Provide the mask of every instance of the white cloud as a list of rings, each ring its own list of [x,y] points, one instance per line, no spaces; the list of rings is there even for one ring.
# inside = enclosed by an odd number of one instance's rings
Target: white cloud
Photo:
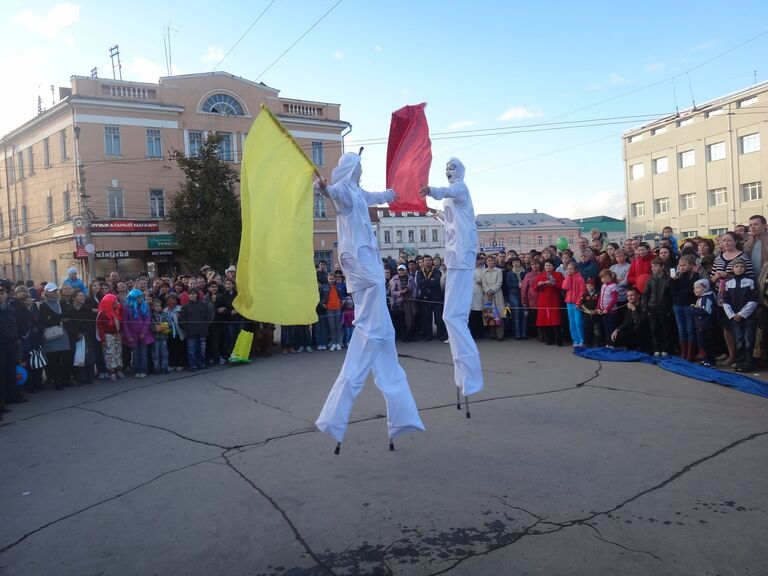
[[[452,123],[448,126],[448,130],[456,130],[473,126],[477,124],[477,122],[472,120],[463,120]]]
[[[338,60],[342,60],[345,56],[343,52],[339,50],[337,50],[330,54],[331,58]]]
[[[384,50],[383,49],[380,45],[375,45],[373,49],[375,52],[380,53]]]
[[[41,95],[44,108],[51,106],[49,84],[57,82],[43,70],[52,57],[52,51],[46,47],[38,46],[25,49],[13,55],[0,54],[0,67],[7,76],[14,79],[14,90],[0,90],[0,107],[4,112],[0,118],[0,134],[5,134],[33,118],[37,112],[37,96]]]
[[[43,36],[50,39],[56,38],[62,30],[77,22],[80,16],[80,6],[70,3],[63,3],[53,7],[43,16],[37,14],[31,11],[23,11],[17,14],[14,18],[14,22],[29,31]]]
[[[663,62],[653,62],[655,63],[650,63],[645,66],[646,71],[653,72],[660,71],[666,68],[667,67],[667,63]]]
[[[540,108],[536,107],[532,108],[527,108],[527,107],[518,105],[510,108],[499,117],[499,119],[504,121],[535,118],[544,115]]]
[[[581,195],[576,199],[571,198],[570,200],[560,205],[557,212],[558,216],[572,219],[592,216],[605,215],[617,218],[624,218],[626,215],[625,197],[623,192],[607,192],[606,191]]]
[[[160,77],[167,75],[167,70],[161,65],[148,59],[140,57],[134,57],[130,64],[126,67],[129,73],[128,77],[124,77],[124,79],[133,81],[157,83]]]
[[[201,62],[206,63],[217,63],[222,60],[224,56],[224,52],[221,46],[215,45],[210,45],[207,49],[206,53],[200,57]]]
[[[618,85],[622,85],[630,83],[630,81],[621,76],[616,72],[610,74],[608,80],[609,84],[614,86]]]

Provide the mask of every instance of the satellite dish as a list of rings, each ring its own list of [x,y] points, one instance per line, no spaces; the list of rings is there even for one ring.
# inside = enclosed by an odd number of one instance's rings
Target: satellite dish
[[[79,216],[73,218],[73,226],[76,228],[80,228],[84,227],[84,221],[83,217]]]

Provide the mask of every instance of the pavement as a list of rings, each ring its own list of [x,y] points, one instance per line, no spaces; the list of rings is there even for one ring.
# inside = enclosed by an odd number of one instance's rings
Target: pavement
[[[486,386],[470,403],[471,419],[457,409],[449,346],[436,342],[397,345],[427,431],[396,437],[394,452],[388,449],[384,401],[370,380],[358,398],[340,455],[334,456],[335,442],[312,426],[341,365],[345,351],[256,358],[252,364],[112,382],[36,394],[30,403],[14,406],[0,427],[0,576],[292,575],[695,575],[768,574],[768,399],[678,376],[646,364],[601,363],[573,356],[570,349],[509,340],[480,342]]]

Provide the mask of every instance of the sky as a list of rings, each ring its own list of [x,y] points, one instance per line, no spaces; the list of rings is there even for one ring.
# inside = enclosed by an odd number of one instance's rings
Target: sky
[[[452,155],[462,160],[477,214],[540,211],[559,217],[625,216],[621,134],[626,130],[768,79],[768,1],[744,0],[731,7],[710,0],[625,2],[401,0],[258,0],[221,2],[136,0],[125,3],[3,0],[0,4],[0,65],[6,80],[0,94],[0,135],[36,116],[38,94],[46,108],[53,104],[50,86],[69,86],[70,75],[87,75],[96,66],[100,77],[112,77],[109,47],[119,45],[124,80],[155,82],[168,73],[164,37],[170,38],[173,74],[189,74],[220,70],[277,88],[283,97],[341,104],[341,117],[353,126],[345,144],[349,152],[364,146],[362,186],[374,192],[385,188],[386,139],[392,112],[405,105],[426,102],[433,158],[429,184],[445,186],[444,164]]]

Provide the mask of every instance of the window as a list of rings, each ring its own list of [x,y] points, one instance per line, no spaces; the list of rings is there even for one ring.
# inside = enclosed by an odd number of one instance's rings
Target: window
[[[723,108],[717,108],[719,109],[712,110],[706,113],[707,118],[721,115],[725,112]]]
[[[644,164],[635,164],[630,166],[630,179],[635,180],[644,177]]]
[[[15,236],[18,235],[18,212],[16,208],[11,208],[11,236]]]
[[[714,236],[718,236],[723,234],[727,232],[728,228],[724,227],[722,228],[711,228],[709,232],[710,235]]]
[[[660,174],[668,172],[668,157],[664,156],[666,157],[661,157],[653,160],[654,174]]]
[[[111,218],[124,218],[123,189],[108,189],[108,216]]]
[[[51,278],[55,280],[59,279],[57,268],[57,261],[55,260],[50,260],[50,270]]]
[[[50,167],[50,142],[48,138],[43,139],[43,155],[44,167],[46,168]]]
[[[537,235],[537,245],[539,246],[543,246],[543,236],[539,235],[538,237]]]
[[[741,185],[742,193],[742,200],[746,202],[751,201],[760,200],[762,197],[762,185],[760,181],[748,183]]]
[[[146,129],[147,151],[147,158],[162,158],[161,141],[160,129]]]
[[[4,231],[4,223],[2,211],[0,209],[0,238],[4,237],[5,236]]]
[[[630,136],[628,140],[630,144],[631,143],[636,142],[641,140],[642,138],[642,134],[635,134],[637,135]]]
[[[708,159],[710,162],[724,159],[726,157],[726,153],[725,142],[717,142],[707,146],[707,151]]]
[[[691,238],[696,237],[698,233],[697,232],[696,230],[686,230],[682,231],[682,238]]]
[[[709,190],[709,196],[710,206],[722,206],[726,205],[727,201],[727,190],[724,186],[720,188],[712,189]]]
[[[637,218],[645,216],[645,203],[643,202],[631,203],[631,215],[633,218]]]
[[[654,202],[655,214],[665,214],[669,212],[669,198],[667,197],[665,198],[660,198],[655,200]]]
[[[312,141],[312,159],[313,163],[317,166],[325,166],[324,157],[323,143],[318,141]]]
[[[203,145],[204,136],[202,131],[188,131],[189,149],[189,157],[197,157]]]
[[[62,162],[68,159],[67,142],[67,137],[66,130],[60,130],[60,158]]]
[[[432,229],[432,242],[438,242],[438,230],[436,229]]]
[[[427,230],[425,229],[420,229],[420,242],[425,243],[427,242]]]
[[[164,189],[149,189],[150,213],[150,217],[161,219],[165,217]]]
[[[28,231],[27,208],[24,204],[21,208],[21,232],[23,233],[27,233]]]
[[[688,150],[683,152],[679,153],[679,167],[682,168],[691,167],[695,165],[695,150]]]
[[[28,163],[27,161],[28,167],[28,173],[30,176],[34,174],[35,174],[34,157],[34,150],[32,146],[31,145],[28,149]]]
[[[65,188],[63,192],[63,221],[69,221],[72,219],[71,210],[70,195],[69,190]]]
[[[407,232],[408,240],[409,243],[414,243],[415,241],[415,232],[413,229],[409,229]]]
[[[105,153],[106,156],[121,156],[120,135],[120,130],[118,126],[105,126],[104,131]]]
[[[53,207],[53,199],[49,191],[48,195],[46,199],[47,224],[53,224],[54,220]]]
[[[21,152],[20,151],[17,155],[18,160],[17,164],[18,172],[18,179],[20,180],[24,179],[24,160],[23,153]]]
[[[244,116],[243,108],[237,100],[231,96],[226,94],[217,94],[207,99],[202,105],[201,110],[204,112],[227,115],[240,116]]]
[[[760,150],[760,133],[753,133],[755,134],[745,135],[739,139],[741,152],[742,154],[746,154],[758,151]]]
[[[326,218],[326,198],[321,194],[316,194],[314,200],[313,218]]]
[[[744,108],[752,105],[758,102],[758,98],[759,97],[755,96],[743,100],[737,103],[738,108]]]
[[[321,261],[325,261],[327,263],[333,263],[333,253],[330,251],[315,251],[314,254],[316,264]]]
[[[12,155],[6,159],[6,168],[8,181],[9,185],[13,185],[16,181],[15,161]]]
[[[218,154],[219,159],[225,161],[233,161],[232,134],[227,132],[219,132],[218,134],[221,138],[219,145],[219,149]]]
[[[680,196],[681,203],[680,210],[690,210],[695,209],[695,205],[696,193],[690,193],[688,194],[684,194]]]
[[[402,234],[402,230],[397,230],[396,233],[396,241],[398,244],[402,244],[403,239],[402,241],[403,236]]]
[[[531,245],[532,243],[532,237],[530,236],[526,236],[525,240],[525,244],[527,245]]]
[[[661,134],[667,131],[667,127],[665,126],[662,127],[654,129],[651,131],[651,135],[654,135]]]
[[[384,243],[387,244],[391,244],[391,231],[389,230],[385,230],[384,233]]]
[[[692,118],[687,118],[679,121],[677,124],[678,127],[683,127],[689,125],[693,123],[693,118],[691,117]]]

